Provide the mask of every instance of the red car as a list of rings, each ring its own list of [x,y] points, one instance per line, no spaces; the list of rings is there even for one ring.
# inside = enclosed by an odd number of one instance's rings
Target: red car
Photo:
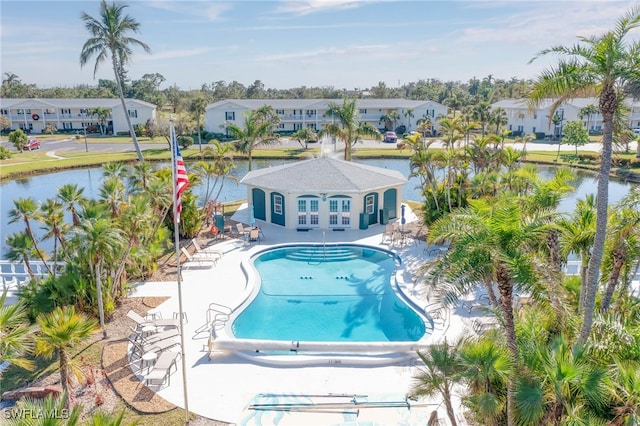
[[[35,139],[29,139],[27,143],[23,148],[23,150],[29,150],[29,151],[40,148],[41,143],[39,140]]]

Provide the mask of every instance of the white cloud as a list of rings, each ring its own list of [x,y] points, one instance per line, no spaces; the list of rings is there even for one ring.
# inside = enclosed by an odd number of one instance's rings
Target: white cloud
[[[361,1],[345,0],[310,0],[306,1],[284,1],[278,5],[274,12],[275,13],[280,13],[298,15],[306,15],[314,13],[332,10],[338,10],[351,9],[359,7],[365,2]]]
[[[183,49],[175,50],[169,50],[163,51],[149,55],[137,55],[136,60],[141,62],[152,61],[165,60],[170,59],[190,57],[201,55],[211,52],[214,49],[206,47],[202,47],[200,48]]]

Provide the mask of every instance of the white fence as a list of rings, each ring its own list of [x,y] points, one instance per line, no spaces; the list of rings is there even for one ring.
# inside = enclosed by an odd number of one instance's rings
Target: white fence
[[[6,260],[0,260],[1,291],[8,290],[9,293],[12,293],[19,289],[19,287],[27,283],[31,278],[31,277],[24,263],[19,263]],[[36,277],[43,277],[49,275],[49,273],[45,265],[42,261],[34,261],[29,262],[31,269]],[[59,263],[57,267],[59,271],[63,270],[66,265]],[[51,262],[48,267],[54,267]]]

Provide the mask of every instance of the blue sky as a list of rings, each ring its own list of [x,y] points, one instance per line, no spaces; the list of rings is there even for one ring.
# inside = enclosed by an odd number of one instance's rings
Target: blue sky
[[[554,59],[545,59],[527,63],[539,50],[558,44],[574,44],[578,37],[599,34],[613,27],[616,20],[637,1],[478,1],[357,1],[335,0],[285,1],[175,1],[130,0],[125,10],[141,24],[141,33],[135,36],[152,47],[152,55],[136,49],[128,67],[130,79],[138,79],[146,73],[161,73],[166,79],[161,88],[176,85],[182,89],[199,89],[203,83],[235,80],[247,86],[260,79],[266,87],[332,86],[340,89],[367,88],[383,82],[390,87],[429,78],[462,81],[491,74],[497,78],[533,78]],[[78,56],[88,35],[80,18],[82,12],[98,17],[99,1],[0,1],[0,67],[3,75],[8,72],[18,75],[23,83],[31,83],[41,87],[72,86],[79,84],[96,85],[99,78],[114,79],[108,63],[103,64],[94,80],[92,63],[81,70]],[[640,39],[640,31],[635,30],[632,38]]]

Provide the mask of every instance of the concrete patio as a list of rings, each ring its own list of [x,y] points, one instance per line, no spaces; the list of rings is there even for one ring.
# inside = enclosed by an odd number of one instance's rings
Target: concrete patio
[[[423,288],[413,284],[412,272],[429,257],[438,254],[438,248],[426,248],[424,241],[407,240],[381,243],[385,225],[374,225],[365,230],[336,232],[317,230],[306,232],[289,231],[257,221],[264,234],[259,244],[248,245],[239,240],[226,240],[211,244],[209,248],[225,252],[223,258],[214,266],[185,263],[182,273],[183,308],[187,316],[185,340],[189,410],[202,416],[242,425],[352,425],[426,424],[432,412],[437,410],[443,424],[448,424],[441,399],[412,401],[406,399],[420,364],[416,354],[409,354],[390,365],[376,366],[362,366],[350,361],[350,356],[340,355],[309,358],[304,366],[267,366],[235,353],[220,351],[208,357],[207,344],[210,331],[205,314],[211,302],[233,308],[241,302],[247,280],[240,267],[241,260],[270,245],[294,242],[352,242],[391,249],[402,257],[402,291],[419,307],[427,306]],[[163,318],[173,318],[178,312],[177,284],[173,282],[147,282],[136,285],[131,297],[168,296],[168,300],[157,308]],[[443,327],[438,325],[431,336],[433,342],[442,341],[445,335],[449,341],[469,329],[469,315],[485,315],[479,311],[470,311],[461,307],[450,310],[451,316]],[[181,364],[179,360],[177,372],[171,374],[170,385],[150,386],[174,405],[184,407]],[[253,409],[252,404],[286,404],[328,404],[324,411],[317,408],[281,411]],[[417,217],[407,208],[407,222],[415,221]],[[292,359],[305,355],[283,355]]]

